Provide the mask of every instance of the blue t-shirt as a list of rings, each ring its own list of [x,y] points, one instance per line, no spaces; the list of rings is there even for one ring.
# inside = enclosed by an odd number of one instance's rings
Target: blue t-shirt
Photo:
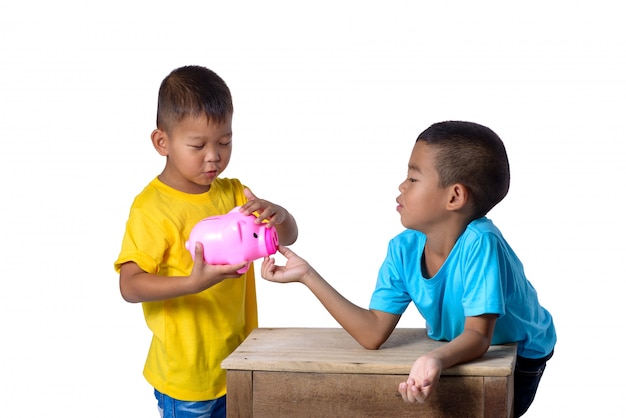
[[[556,342],[556,334],[552,317],[539,303],[536,291],[525,276],[522,264],[496,227],[489,219],[483,217],[470,223],[460,237],[438,272],[428,280],[422,273],[422,258],[426,237],[423,233],[413,230],[405,230],[390,241],[386,258],[380,269],[376,286],[370,302],[370,309],[401,315],[412,301],[425,319],[429,337],[436,340],[450,341],[462,333],[466,317],[487,314],[498,314],[492,344],[518,342],[518,355],[528,358],[540,358],[548,355],[553,349]]]

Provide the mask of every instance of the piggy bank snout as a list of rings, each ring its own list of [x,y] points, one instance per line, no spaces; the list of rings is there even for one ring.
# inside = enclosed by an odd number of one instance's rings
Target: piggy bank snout
[[[263,256],[274,255],[278,249],[279,243],[278,235],[276,230],[273,226],[272,228],[265,228],[265,248],[266,250]]]
[[[273,227],[267,228],[264,223],[259,225],[255,225],[253,231],[243,234],[241,241],[241,251],[246,261],[250,261],[270,255],[275,254],[278,248],[278,237],[276,229]]]
[[[190,253],[195,261],[195,242],[200,242],[204,248],[203,254],[205,262],[212,264],[238,264],[244,262],[250,262],[269,255],[275,254],[278,249],[279,241],[277,231],[273,226],[268,228],[266,223],[257,224],[255,215],[242,215],[237,208],[224,215],[206,218],[197,223],[192,230],[184,246]]]

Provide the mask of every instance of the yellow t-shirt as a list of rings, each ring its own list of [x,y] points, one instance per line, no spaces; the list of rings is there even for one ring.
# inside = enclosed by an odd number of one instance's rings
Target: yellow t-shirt
[[[146,322],[153,335],[143,373],[150,384],[162,393],[179,400],[196,401],[216,399],[226,393],[226,374],[220,364],[245,338],[258,324],[254,269],[252,265],[239,279],[228,279],[200,293],[161,301],[142,303]],[[191,230],[202,218],[224,214],[246,202],[242,185],[237,179],[217,178],[205,194],[187,194],[171,188],[155,177],[134,200],[127,223],[120,254],[114,265],[116,272],[124,262],[134,261],[145,272],[167,276],[185,276],[190,274],[193,264],[191,254],[184,246]]]

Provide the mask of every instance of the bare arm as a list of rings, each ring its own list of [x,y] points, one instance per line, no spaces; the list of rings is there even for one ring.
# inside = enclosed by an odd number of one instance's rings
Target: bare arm
[[[235,265],[212,265],[204,263],[202,245],[198,242],[195,249],[194,265],[190,276],[164,276],[148,273],[143,270],[134,262],[128,262],[123,264],[120,269],[120,292],[125,300],[132,303],[163,300],[185,295],[197,293],[210,287],[226,279],[237,278],[242,275],[236,272],[247,265],[247,263]]]
[[[489,348],[492,338],[497,315],[483,315],[475,317],[467,317],[465,321],[464,331],[455,339],[429,353],[430,356],[437,359],[442,362],[442,367],[446,368],[473,360],[482,356]]]
[[[370,310],[359,307],[348,300],[338,292],[327,282],[305,261],[288,248],[280,246],[278,251],[287,258],[286,266],[276,266],[273,258],[265,257],[261,269],[262,275],[266,280],[285,283],[290,282],[300,282],[307,286],[339,324],[358,342],[367,349],[376,349],[385,342],[399,321],[400,316],[374,310]]]
[[[483,315],[475,317],[466,317],[464,331],[455,339],[417,359],[412,368],[406,382],[402,382],[399,386],[399,391],[405,401],[423,403],[432,394],[436,387],[443,369],[479,358],[487,351],[491,343],[496,321],[498,315]]]

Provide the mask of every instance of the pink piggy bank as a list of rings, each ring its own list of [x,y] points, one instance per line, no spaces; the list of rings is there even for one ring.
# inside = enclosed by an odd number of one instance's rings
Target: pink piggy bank
[[[191,231],[185,246],[195,260],[195,243],[200,242],[203,246],[205,263],[220,265],[231,265],[248,262],[246,266],[238,271],[241,275],[248,270],[250,261],[270,255],[275,254],[278,248],[278,235],[275,227],[267,228],[264,223],[256,224],[254,215],[245,215],[239,212],[240,207],[236,207],[224,215],[208,217],[198,222]]]

